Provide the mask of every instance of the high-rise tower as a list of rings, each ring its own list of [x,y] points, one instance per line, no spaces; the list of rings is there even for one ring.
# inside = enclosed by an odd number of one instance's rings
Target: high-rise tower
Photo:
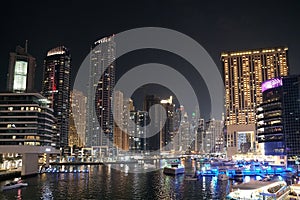
[[[161,132],[160,131],[156,133],[155,132],[153,136],[147,136],[147,141],[148,147],[147,145],[147,150],[152,151],[156,151],[161,149],[161,145],[160,136]],[[151,106],[155,105],[156,104],[160,104],[160,98],[157,97],[153,95],[146,95],[144,101],[143,107],[144,111],[149,112]],[[154,129],[160,130],[161,126],[161,118],[160,113],[158,108],[154,108],[154,116],[151,117],[155,117],[151,119],[154,127],[156,128]]]
[[[85,146],[86,123],[86,109],[87,97],[81,91],[74,89],[71,91],[70,100],[71,111],[70,116],[70,125],[69,132],[72,132],[73,136],[71,138],[69,134],[69,145],[75,144],[80,147]]]
[[[51,102],[49,107],[53,108],[55,117],[57,118],[57,128],[59,140],[58,147],[64,147],[68,146],[68,138],[70,103],[70,84],[71,56],[69,51],[65,46],[60,46],[55,48],[48,51],[46,58],[44,60],[44,74],[42,90],[42,94]]]
[[[33,92],[34,90],[34,82],[36,63],[36,59],[27,52],[27,43],[25,48],[23,48],[19,46],[16,47],[16,52],[10,52],[9,65],[7,79],[7,90],[10,92]]]
[[[276,77],[284,76],[288,75],[288,57],[287,59],[288,48],[284,47],[275,47],[277,48],[262,49],[234,52],[228,52],[222,53],[221,57],[224,71],[225,91],[225,108],[226,112],[225,119],[225,123],[227,131],[226,137],[228,154],[230,156],[235,153],[242,150],[241,147],[246,143],[250,145],[249,150],[255,150],[256,147],[255,142],[255,136],[256,106],[262,102],[261,83],[266,80]]]
[[[116,46],[113,36],[103,38],[99,40],[94,43],[93,48],[90,53],[90,63],[89,78],[87,112],[87,119],[86,146],[107,146],[112,147],[113,143],[113,122],[112,107],[113,101],[112,96],[115,83],[115,63],[114,63],[116,54],[115,50]]]
[[[257,132],[258,142],[262,144],[265,155],[279,156],[280,162],[284,161],[280,159],[287,155],[287,159],[291,161],[298,157],[300,153],[300,103],[300,75],[292,75],[280,78],[275,78],[265,81],[262,85],[263,101],[257,109]]]

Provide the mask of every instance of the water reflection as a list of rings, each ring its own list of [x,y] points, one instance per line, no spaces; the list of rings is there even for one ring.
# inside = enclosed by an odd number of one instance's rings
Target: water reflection
[[[235,183],[232,180],[226,181],[217,180],[217,177],[201,177],[197,180],[193,181],[189,181],[185,179],[185,174],[174,176],[167,176],[160,170],[144,173],[132,173],[131,168],[136,165],[126,164],[119,166],[121,169],[130,168],[127,173],[123,171],[118,170],[114,167],[106,166],[65,166],[64,170],[80,170],[88,167],[90,173],[46,173],[33,177],[24,179],[29,185],[24,188],[0,192],[0,199],[8,199],[27,200],[42,199],[44,200],[59,199],[63,200],[68,199],[152,199],[156,200],[163,199],[224,199],[230,190],[230,186]],[[186,172],[190,174],[194,171],[195,162],[191,161],[186,164]],[[244,177],[244,181],[255,179],[259,179],[260,177],[250,176],[252,177]],[[4,184],[5,182],[0,183]]]
[[[23,190],[19,189],[17,191],[17,200],[22,200],[22,191]]]
[[[47,200],[51,200],[53,199],[53,195],[51,190],[49,186],[50,185],[45,184],[42,188],[42,195],[40,199]]]

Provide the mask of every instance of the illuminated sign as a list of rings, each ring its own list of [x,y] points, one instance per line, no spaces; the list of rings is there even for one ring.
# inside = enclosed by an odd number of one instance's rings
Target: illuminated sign
[[[26,89],[27,71],[28,63],[25,61],[16,61],[15,65],[14,74],[13,90],[16,91],[25,91]]]
[[[269,89],[278,87],[282,86],[282,79],[280,78],[275,78],[273,79],[268,80],[264,82],[263,82],[261,86],[262,90],[262,92],[263,92]]]

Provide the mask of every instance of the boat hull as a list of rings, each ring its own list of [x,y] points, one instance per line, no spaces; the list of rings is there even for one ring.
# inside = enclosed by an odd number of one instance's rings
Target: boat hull
[[[165,175],[166,174],[169,175],[173,175],[184,174],[185,172],[185,168],[173,168],[165,167],[163,171]]]
[[[19,188],[28,186],[28,184],[26,183],[19,183],[17,184],[5,186],[2,187],[2,190],[7,190]]]

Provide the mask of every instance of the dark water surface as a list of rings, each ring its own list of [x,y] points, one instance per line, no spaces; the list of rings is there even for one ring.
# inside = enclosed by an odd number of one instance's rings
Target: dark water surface
[[[51,199],[107,199],[147,199],[151,200],[160,199],[224,199],[229,189],[229,181],[218,182],[216,177],[200,177],[198,181],[185,180],[185,175],[171,176],[167,176],[163,174],[162,170],[159,170],[146,173],[126,173],[111,167],[105,166],[89,166],[89,173],[45,173],[34,177],[23,179],[28,183],[28,187],[0,192],[0,199],[20,199],[29,200],[42,199],[46,200]],[[1,185],[5,184],[2,181]]]

